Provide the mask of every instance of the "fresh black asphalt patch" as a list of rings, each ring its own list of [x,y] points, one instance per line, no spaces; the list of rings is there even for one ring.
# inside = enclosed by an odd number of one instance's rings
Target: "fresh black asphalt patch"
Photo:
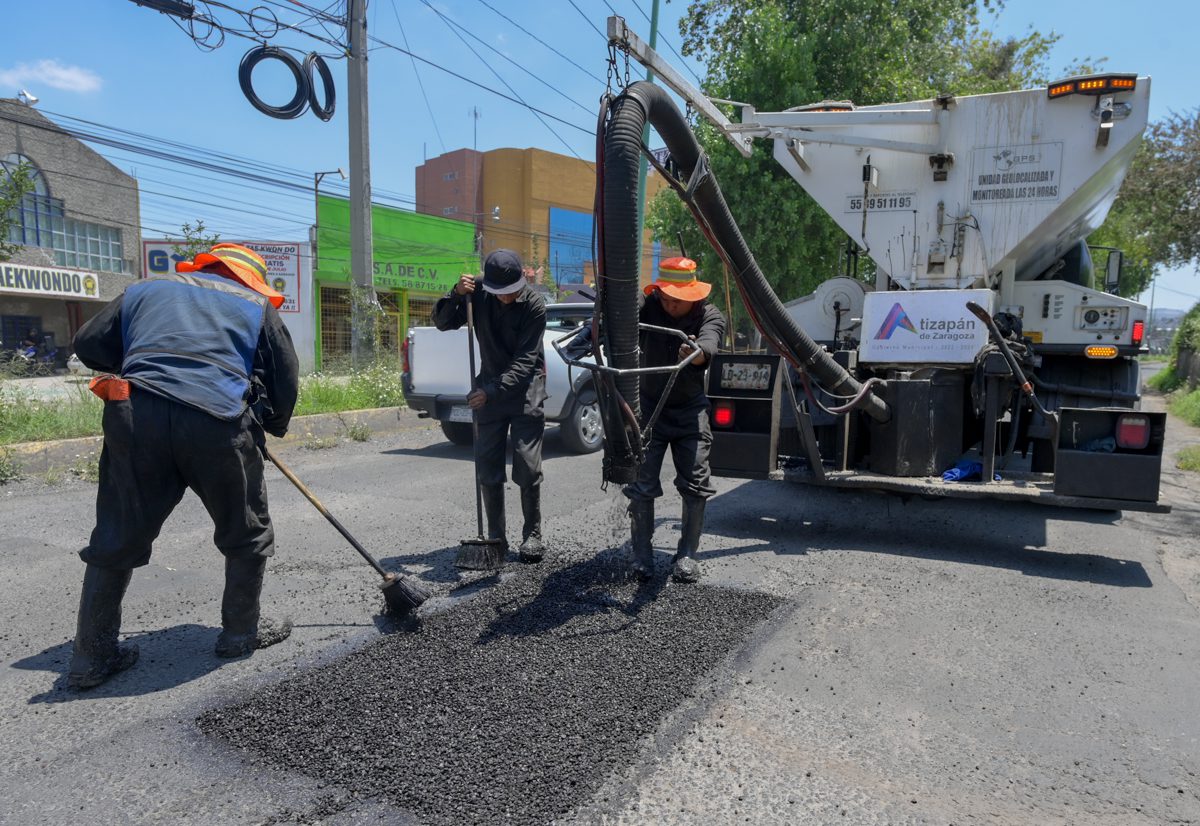
[[[428,824],[497,823],[528,824],[550,822],[589,800],[609,774],[629,766],[638,756],[640,738],[655,733],[661,718],[699,690],[704,677],[742,644],[747,634],[780,603],[774,596],[703,585],[637,584],[626,579],[623,562],[610,554],[560,567],[532,566],[468,602],[425,619],[418,629],[386,636],[343,659],[263,689],[247,702],[204,713],[199,728],[276,766],[298,771],[347,792],[349,797],[383,799]]]

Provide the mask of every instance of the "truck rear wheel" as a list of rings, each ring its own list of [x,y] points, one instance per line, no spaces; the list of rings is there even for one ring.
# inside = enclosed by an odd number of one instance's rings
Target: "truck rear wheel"
[[[471,424],[459,422],[440,421],[442,431],[449,441],[456,445],[465,446],[469,446],[473,444],[473,433]]]
[[[597,396],[593,389],[589,387],[582,390],[577,396],[569,416],[560,423],[560,431],[564,445],[570,451],[577,454],[589,454],[601,449],[603,442],[603,432]]]

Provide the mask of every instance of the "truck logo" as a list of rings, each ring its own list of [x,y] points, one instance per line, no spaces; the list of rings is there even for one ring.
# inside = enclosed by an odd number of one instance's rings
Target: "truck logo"
[[[902,328],[913,333],[918,333],[916,328],[899,302],[892,307],[876,335],[874,340],[885,340],[890,339],[897,329]]]
[[[1007,171],[1018,165],[1027,164],[1039,164],[1041,161],[1041,154],[1032,152],[1016,153],[1011,149],[1007,148],[992,156],[997,168],[1002,171]]]

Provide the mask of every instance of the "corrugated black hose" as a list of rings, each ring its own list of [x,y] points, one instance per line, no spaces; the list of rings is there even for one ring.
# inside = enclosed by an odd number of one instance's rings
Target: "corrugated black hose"
[[[663,89],[648,82],[636,82],[627,87],[612,103],[604,141],[603,251],[604,265],[599,277],[603,282],[601,310],[604,324],[604,342],[611,365],[622,369],[638,367],[637,301],[639,288],[637,198],[637,182],[642,130],[648,120],[662,137],[682,177],[689,181],[692,205],[702,216],[720,255],[730,262],[735,280],[758,327],[796,367],[811,372],[826,389],[835,394],[849,397],[858,396],[863,386],[795,323],[771,288],[744,241],[686,119]],[[641,418],[637,376],[627,376],[617,379],[618,392]],[[874,395],[866,394],[860,407],[875,420],[885,422],[891,417],[886,403]],[[621,467],[626,458],[608,455],[609,445],[606,439],[606,459],[622,477],[636,471],[636,457],[632,458],[632,467]]]

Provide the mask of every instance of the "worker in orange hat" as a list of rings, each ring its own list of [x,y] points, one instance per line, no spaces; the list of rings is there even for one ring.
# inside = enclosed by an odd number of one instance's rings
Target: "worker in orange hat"
[[[289,335],[277,311],[284,297],[266,284],[266,262],[248,247],[223,242],[177,266],[177,273],[136,281],[79,330],[74,340],[75,352],[88,368],[117,376],[94,382],[94,391],[105,400],[96,525],[81,556],[86,565],[68,684],[75,689],[92,688],[135,663],[137,646],[118,644],[122,602],[134,568],[148,564],[154,539],[188,487],[199,496],[215,524],[214,542],[225,558],[225,584],[216,652],[219,657],[237,657],[288,638],[291,624],[260,617],[259,600],[267,558],[274,553],[274,535],[267,504],[261,447],[266,433],[285,435],[298,394],[298,360]]]
[[[689,338],[682,346],[679,337],[643,329],[640,340],[643,367],[674,365],[699,348],[700,354],[681,371],[653,428],[636,481],[623,489],[629,503],[634,574],[645,580],[653,575],[654,500],[663,494],[660,477],[664,455],[669,447],[676,472],[674,483],[682,498],[681,532],[671,574],[679,582],[695,582],[701,575],[695,558],[700,542],[707,499],[713,495],[709,458],[712,435],[708,416],[709,402],[705,392],[704,377],[709,360],[717,353],[727,323],[718,309],[706,301],[712,286],[698,279],[696,263],[685,256],[661,261],[658,280],[645,288],[638,319],[643,324],[680,330]],[[668,374],[646,374],[640,379],[641,409],[648,417],[667,389]]]

